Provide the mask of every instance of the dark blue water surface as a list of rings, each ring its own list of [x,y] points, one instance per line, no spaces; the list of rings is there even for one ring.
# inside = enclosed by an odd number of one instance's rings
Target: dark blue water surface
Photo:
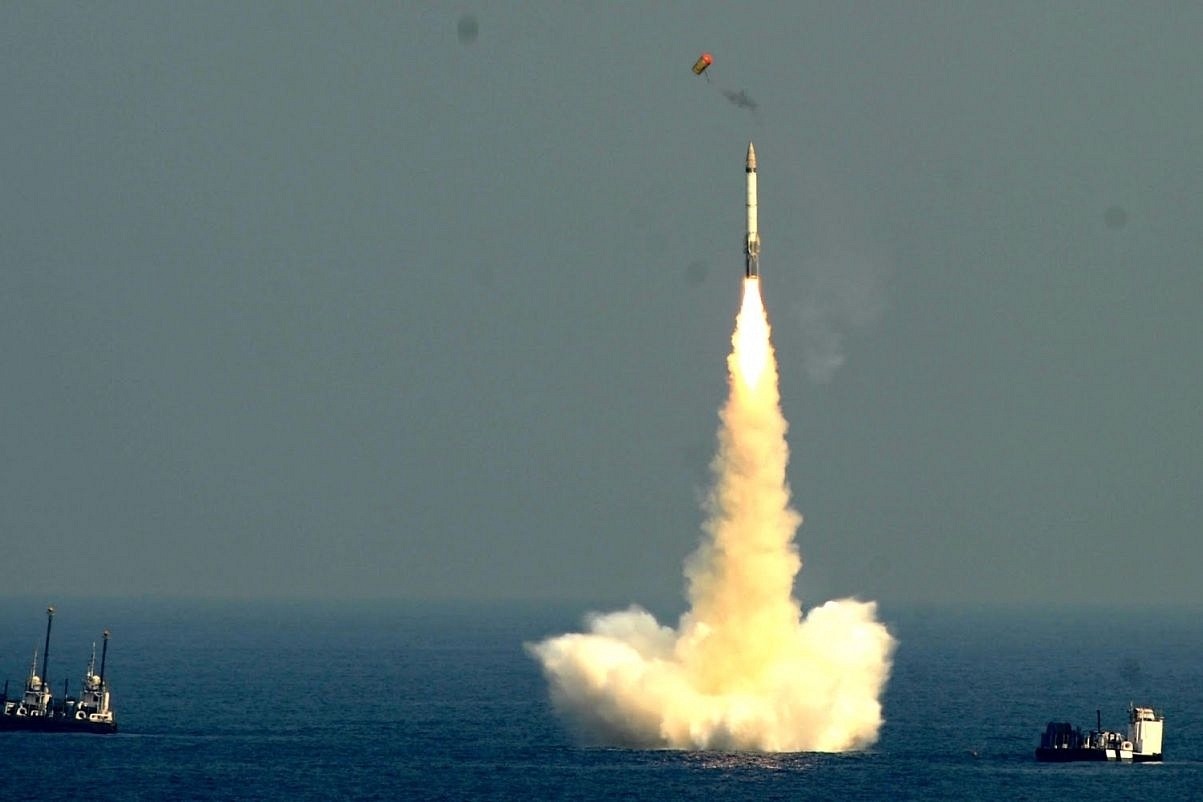
[[[883,610],[900,644],[885,701],[886,724],[876,747],[860,753],[763,755],[589,748],[576,744],[549,707],[544,680],[522,643],[577,628],[584,606],[490,605],[207,603],[63,600],[58,604],[49,674],[57,691],[66,677],[77,688],[93,642],[105,626],[114,631],[107,669],[122,732],[115,736],[0,733],[0,800],[15,799],[717,799],[928,800],[999,799],[1203,799],[1203,625],[1199,610]],[[1032,751],[1048,719],[1067,719],[1089,729],[1101,707],[1104,726],[1122,729],[1130,700],[1166,711],[1165,764],[1037,764]],[[45,628],[42,602],[0,599],[0,673],[17,691]]]

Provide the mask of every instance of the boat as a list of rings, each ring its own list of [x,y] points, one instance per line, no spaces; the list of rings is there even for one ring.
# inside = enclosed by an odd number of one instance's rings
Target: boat
[[[54,610],[53,606],[47,608],[47,625],[40,674],[38,670],[36,648],[22,696],[9,700],[7,680],[0,696],[0,731],[79,732],[101,734],[116,733],[117,725],[111,703],[109,687],[105,679],[105,665],[110,634],[108,630],[104,631],[99,673],[96,673],[96,651],[93,643],[92,656],[82,682],[81,692],[78,697],[70,697],[68,683],[64,680],[63,697],[60,701],[55,699],[47,677],[48,658]]]
[[[1048,722],[1039,747],[1035,751],[1036,760],[1045,762],[1110,761],[1139,762],[1161,762],[1164,717],[1152,708],[1130,706],[1127,732],[1102,730],[1101,711],[1096,711],[1096,728],[1087,733],[1067,722]]]

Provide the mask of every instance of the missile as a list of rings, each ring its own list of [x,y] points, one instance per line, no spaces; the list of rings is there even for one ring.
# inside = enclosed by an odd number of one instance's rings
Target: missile
[[[758,264],[760,249],[760,242],[758,230],[757,199],[757,165],[755,151],[752,143],[748,144],[746,160],[746,227],[745,258],[746,278],[758,278]]]

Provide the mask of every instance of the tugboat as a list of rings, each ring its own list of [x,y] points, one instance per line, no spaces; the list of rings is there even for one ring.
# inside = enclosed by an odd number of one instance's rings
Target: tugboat
[[[55,701],[47,678],[47,667],[54,608],[49,606],[45,643],[42,653],[42,664],[39,676],[36,649],[22,697],[9,700],[7,680],[0,698],[0,731],[40,731],[109,734],[118,731],[111,705],[109,689],[104,677],[110,631],[103,632],[103,647],[99,674],[95,673],[95,644],[87,671],[84,677],[79,698],[69,696],[66,681],[62,701]]]
[[[1046,762],[1106,761],[1162,762],[1162,740],[1164,717],[1151,708],[1130,706],[1127,733],[1103,730],[1101,724],[1101,711],[1096,711],[1096,729],[1085,734],[1067,722],[1049,722],[1041,738],[1041,744],[1035,751],[1036,760]]]

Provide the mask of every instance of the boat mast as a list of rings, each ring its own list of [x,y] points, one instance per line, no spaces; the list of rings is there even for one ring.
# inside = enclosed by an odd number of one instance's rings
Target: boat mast
[[[102,689],[104,686],[105,663],[107,655],[107,650],[110,633],[107,629],[103,631],[103,641],[101,665],[99,677]]]
[[[47,682],[47,668],[51,629],[55,610],[53,606],[48,606],[47,611],[48,616],[45,643],[43,654],[41,677],[42,684],[44,688]]]

